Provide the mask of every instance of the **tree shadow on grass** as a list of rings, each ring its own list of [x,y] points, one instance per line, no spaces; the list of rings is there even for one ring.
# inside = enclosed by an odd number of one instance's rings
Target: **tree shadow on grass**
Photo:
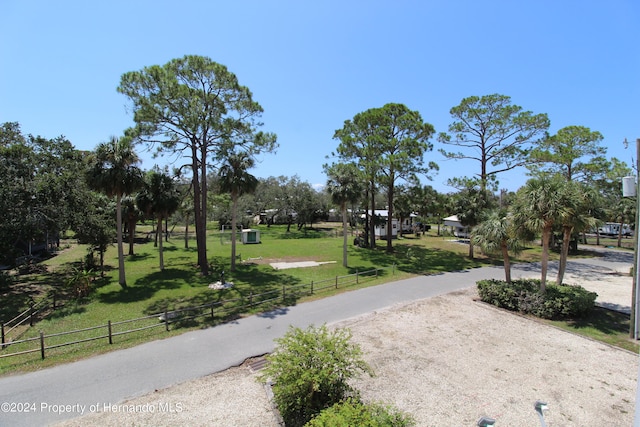
[[[374,250],[364,248],[359,250],[359,255],[373,264],[388,267],[395,264],[397,269],[412,274],[429,274],[463,270],[478,267],[484,265],[492,264],[492,262],[484,259],[477,259],[471,260],[467,256],[451,251],[440,249],[433,249],[407,244],[403,244],[395,243],[393,254],[388,254],[385,247],[379,246]]]
[[[389,268],[385,267],[382,269],[370,266],[360,265],[355,266],[351,265],[348,269],[349,274],[357,274],[362,277],[373,277],[371,276],[384,277],[389,276],[392,274]]]
[[[181,317],[202,316],[200,321],[203,326],[208,326],[237,319],[245,315],[272,310],[297,303],[299,296],[285,290],[284,299],[282,289],[289,289],[294,286],[300,284],[300,279],[279,272],[266,270],[255,265],[239,265],[235,272],[227,275],[227,281],[235,283],[233,287],[222,289],[212,289],[204,286],[198,294],[187,298],[175,297],[164,298],[153,302],[144,310],[145,314],[149,315],[178,310]],[[171,324],[178,327],[194,326],[194,319],[178,319]],[[209,279],[213,283],[217,279],[213,274]],[[209,314],[213,308],[214,315]]]
[[[176,289],[180,287],[185,280],[189,282],[189,276],[195,276],[195,273],[189,273],[182,269],[177,269],[167,268],[167,269],[149,274],[139,279],[133,284],[121,289],[110,292],[98,294],[97,299],[102,302],[110,304],[115,303],[124,303],[140,301],[150,298],[157,292],[164,289]]]
[[[132,255],[127,255],[126,258],[127,262],[131,262],[131,263],[135,262],[144,261],[152,257],[152,254],[149,252],[140,252]]]
[[[57,308],[46,316],[49,319],[59,319],[70,315],[83,313],[87,311],[86,307],[84,306],[82,301],[71,300],[67,302],[62,306]]]
[[[598,331],[605,335],[610,335],[622,333],[623,334],[629,332],[629,321],[631,315],[599,307],[595,307],[585,316],[567,321],[568,325],[577,330],[584,329],[593,329]]]

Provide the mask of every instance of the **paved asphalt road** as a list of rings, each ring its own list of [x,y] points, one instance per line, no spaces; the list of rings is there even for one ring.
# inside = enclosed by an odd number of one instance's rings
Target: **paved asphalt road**
[[[240,365],[247,358],[271,352],[274,347],[274,339],[282,336],[291,325],[304,328],[310,325],[328,324],[375,311],[400,303],[422,299],[474,286],[476,280],[505,277],[502,267],[485,267],[465,271],[417,277],[345,293],[327,298],[245,318],[226,324],[140,345],[132,348],[112,352],[91,358],[30,373],[0,378],[0,426],[32,426],[45,425],[86,414],[97,408],[102,411],[105,406],[116,404],[126,399]],[[529,274],[534,267],[528,266],[523,269]],[[514,278],[519,272],[514,269]]]

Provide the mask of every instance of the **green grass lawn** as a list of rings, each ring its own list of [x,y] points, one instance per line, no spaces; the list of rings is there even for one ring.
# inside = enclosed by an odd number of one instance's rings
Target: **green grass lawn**
[[[637,353],[639,352],[640,346],[629,337],[630,319],[629,315],[599,307],[595,307],[588,317],[566,321],[544,321],[550,324],[567,331],[589,337],[596,340]]]
[[[106,338],[47,351],[45,360],[41,360],[39,352],[8,358],[0,358],[0,373],[31,370],[182,333],[187,330],[206,327],[234,317],[255,313],[270,307],[236,308],[255,296],[269,292],[279,295],[283,286],[288,289],[297,285],[307,285],[377,268],[379,273],[337,288],[330,286],[322,293],[313,295],[288,293],[284,302],[288,305],[353,289],[398,280],[416,275],[461,270],[499,262],[485,257],[477,249],[475,261],[467,257],[468,247],[448,237],[436,236],[434,229],[419,238],[412,235],[393,241],[394,253],[385,252],[386,242],[378,242],[378,250],[355,248],[349,238],[348,267],[342,267],[342,239],[332,226],[323,225],[311,230],[285,232],[284,226],[260,227],[262,244],[237,245],[237,270],[230,272],[230,242],[213,229],[208,236],[208,256],[212,270],[210,276],[202,278],[196,265],[195,241],[191,240],[187,249],[183,238],[175,237],[164,243],[165,271],[159,271],[158,249],[151,242],[135,245],[135,255],[125,257],[127,288],[122,288],[118,283],[116,248],[111,246],[105,257],[105,276],[95,281],[92,295],[80,301],[68,300],[20,338],[37,337],[41,330],[47,335],[102,325],[99,330],[90,330],[77,335],[47,338],[47,345],[105,335],[107,321],[117,322],[186,307],[232,300],[239,302],[227,303],[230,311],[171,325],[169,333],[156,317],[124,325],[114,326],[112,332],[158,325],[132,334],[116,336],[111,346]],[[62,273],[67,266],[82,259],[86,253],[86,247],[72,245],[44,263],[48,268],[49,273],[20,276],[21,284],[3,296],[3,300],[15,301],[0,308],[2,319],[13,317],[26,303],[25,292],[36,301],[52,290],[60,291],[65,279]],[[269,260],[294,260],[298,259],[332,263],[310,268],[275,270],[268,264]],[[226,280],[235,283],[231,289],[211,290],[207,285],[218,280],[223,270]],[[533,245],[518,256],[519,261],[539,260],[540,248]],[[28,346],[17,343],[4,350],[13,352]]]

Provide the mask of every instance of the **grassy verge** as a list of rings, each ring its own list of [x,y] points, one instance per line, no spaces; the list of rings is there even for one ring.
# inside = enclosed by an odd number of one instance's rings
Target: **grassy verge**
[[[572,320],[556,321],[549,320],[544,322],[565,330],[599,341],[637,353],[640,351],[640,345],[629,337],[630,319],[629,315],[599,307],[595,307],[592,311],[590,315],[584,318]]]

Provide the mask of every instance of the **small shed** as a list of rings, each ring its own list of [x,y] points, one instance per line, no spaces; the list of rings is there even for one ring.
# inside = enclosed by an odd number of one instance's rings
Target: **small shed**
[[[261,243],[260,238],[260,231],[255,229],[243,229],[242,232],[242,243],[245,244],[254,244]]]

